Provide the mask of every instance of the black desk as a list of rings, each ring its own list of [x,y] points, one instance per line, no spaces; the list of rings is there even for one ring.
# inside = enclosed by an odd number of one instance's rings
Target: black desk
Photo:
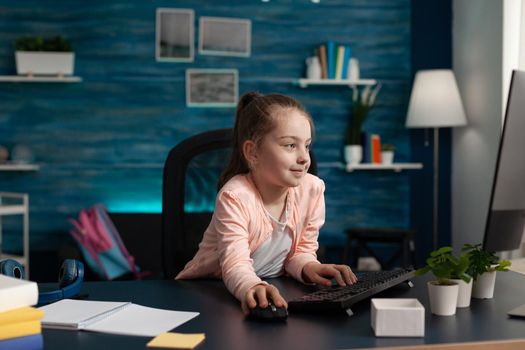
[[[405,284],[383,292],[379,297],[397,297],[418,298],[425,307],[425,338],[376,338],[370,325],[370,301],[364,301],[353,308],[355,315],[349,318],[346,314],[316,315],[291,314],[286,323],[262,323],[244,320],[238,303],[227,291],[221,281],[149,281],[93,282],[84,284],[83,291],[89,293],[89,300],[130,301],[147,306],[185,311],[197,311],[201,313],[198,317],[177,328],[176,332],[189,333],[206,333],[206,340],[198,349],[335,349],[382,346],[417,345],[424,344],[525,338],[525,320],[508,318],[507,311],[525,302],[525,276],[514,272],[498,273],[494,299],[486,300],[473,299],[470,308],[458,309],[455,316],[439,317],[430,313],[426,288],[426,282],[431,276],[416,277],[413,281],[416,287],[410,288]],[[45,349],[143,349],[150,338],[122,336],[81,331],[64,331],[43,329]],[[287,298],[297,296],[314,287],[304,286],[290,279],[278,279],[273,281]]]

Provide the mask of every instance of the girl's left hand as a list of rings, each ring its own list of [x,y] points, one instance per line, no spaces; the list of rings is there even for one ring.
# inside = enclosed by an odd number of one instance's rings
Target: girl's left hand
[[[315,262],[311,262],[304,265],[302,272],[303,278],[306,282],[310,282],[327,286],[332,286],[331,279],[335,279],[338,285],[343,287],[349,284],[353,284],[358,281],[355,275],[349,266],[345,265],[325,264],[320,264]]]

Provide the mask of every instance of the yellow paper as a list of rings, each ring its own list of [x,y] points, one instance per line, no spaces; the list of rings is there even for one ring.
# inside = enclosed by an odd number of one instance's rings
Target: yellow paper
[[[205,338],[205,333],[190,334],[174,333],[170,332],[166,332],[159,335],[151,340],[147,345],[149,347],[169,348],[180,349],[192,349],[199,345]]]

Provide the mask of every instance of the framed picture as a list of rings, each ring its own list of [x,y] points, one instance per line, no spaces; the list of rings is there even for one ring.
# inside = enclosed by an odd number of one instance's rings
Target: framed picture
[[[206,55],[215,55],[230,56],[249,57],[251,54],[251,21],[246,19],[225,18],[215,17],[206,17],[204,16],[199,18],[199,54]]]
[[[193,62],[194,58],[194,11],[191,9],[180,9],[158,8],[156,12],[156,60],[163,62]]]
[[[186,103],[188,107],[235,107],[238,100],[238,71],[235,69],[186,69]]]

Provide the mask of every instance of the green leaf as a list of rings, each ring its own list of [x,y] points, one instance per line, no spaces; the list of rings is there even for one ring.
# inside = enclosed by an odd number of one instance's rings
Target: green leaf
[[[18,51],[49,51],[64,52],[68,52],[72,51],[71,44],[65,38],[58,36],[50,38],[34,37],[21,37],[15,41],[15,49]]]
[[[511,266],[511,262],[508,260],[501,260],[497,266],[494,268],[498,271],[508,271],[508,267]]]

